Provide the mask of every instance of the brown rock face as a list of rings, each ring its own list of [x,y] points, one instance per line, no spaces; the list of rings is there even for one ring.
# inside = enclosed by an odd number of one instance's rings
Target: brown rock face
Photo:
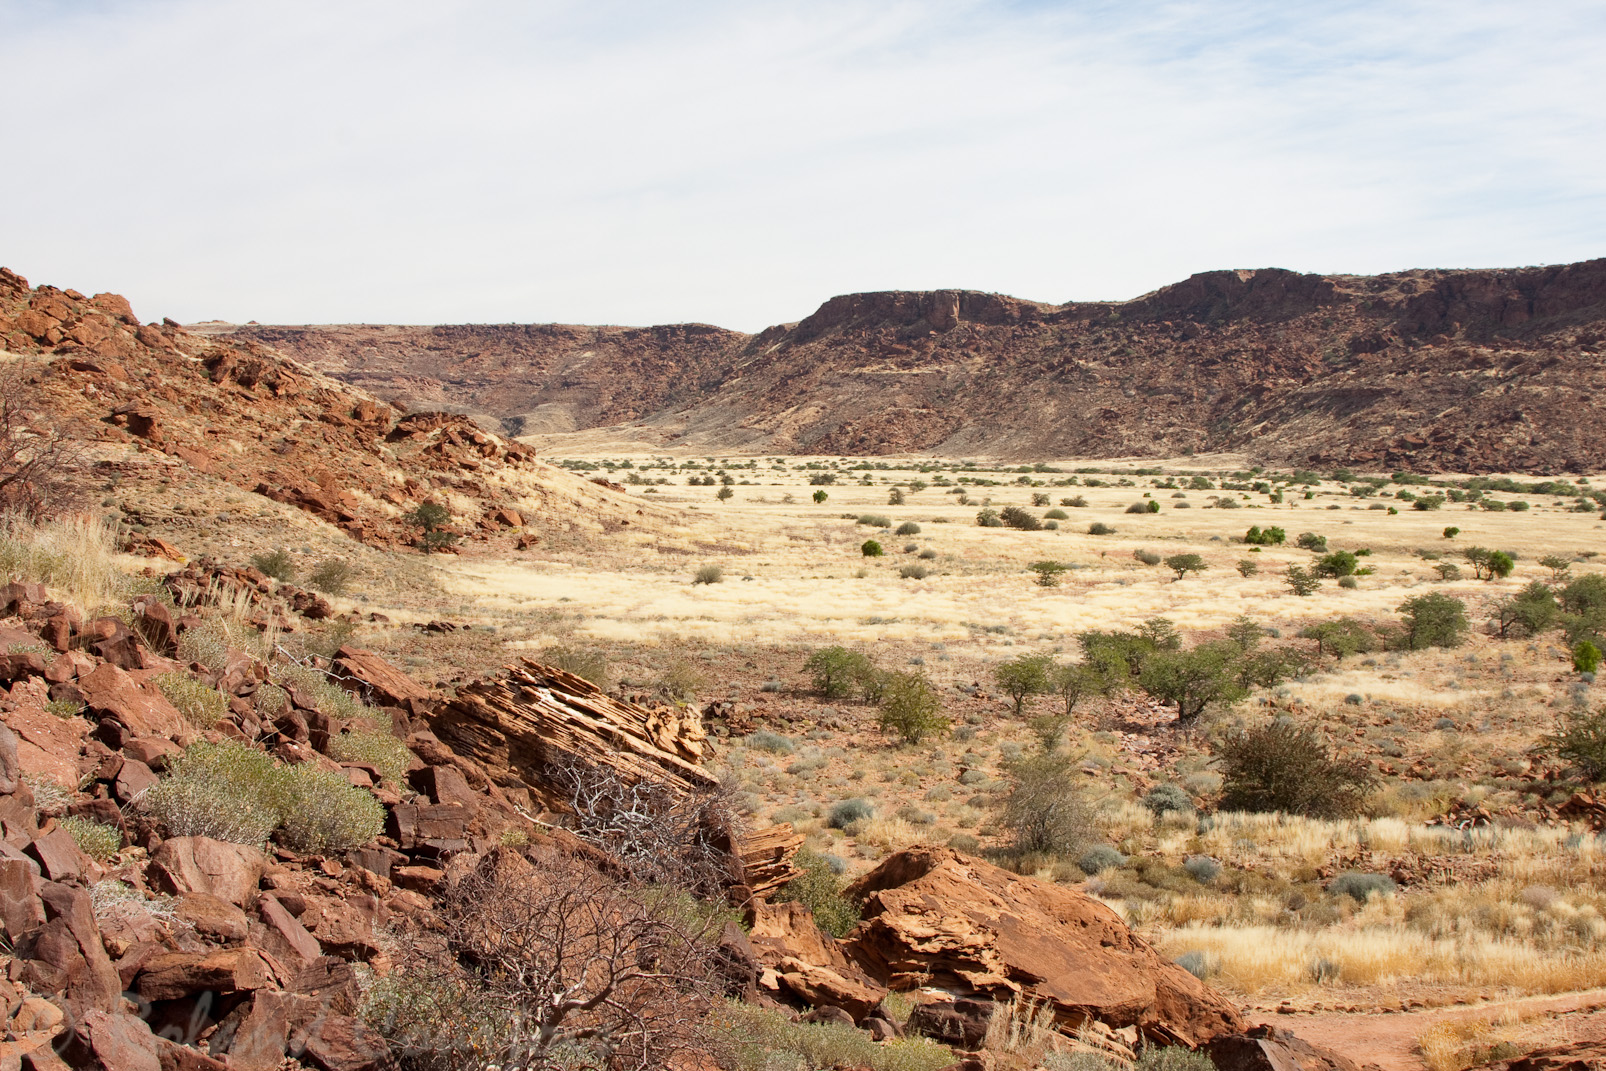
[[[864,901],[864,920],[843,943],[843,952],[872,977],[896,990],[926,985],[1005,1001],[1027,992],[1052,1002],[1062,1025],[1073,1027],[1092,1019],[1117,1028],[1135,1026],[1152,1041],[1196,1047],[1214,1038],[1243,1031],[1236,1009],[1192,975],[1164,959],[1128,929],[1114,912],[1089,897],[1062,887],[1019,876],[950,849],[916,848],[895,854],[849,887],[846,894]]]
[[[204,893],[242,908],[256,892],[267,858],[255,848],[199,837],[181,837],[164,841],[153,856],[148,869],[148,878],[154,886],[176,895]]]

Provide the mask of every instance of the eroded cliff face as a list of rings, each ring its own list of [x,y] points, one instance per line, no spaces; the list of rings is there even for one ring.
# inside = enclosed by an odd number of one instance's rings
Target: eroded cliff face
[[[1606,468],[1606,439],[1590,432],[1600,417],[1606,337],[1606,259],[1561,266],[1487,271],[1412,271],[1372,277],[1311,275],[1275,269],[1206,272],[1130,301],[1051,304],[971,291],[885,292],[834,297],[802,321],[747,335],[696,324],[636,329],[532,325],[417,328],[371,327],[235,328],[235,333],[304,359],[329,374],[405,404],[454,408],[519,435],[617,426],[622,437],[648,445],[804,453],[985,453],[1017,458],[1177,455],[1187,449],[1245,451],[1266,462],[1531,472]]]

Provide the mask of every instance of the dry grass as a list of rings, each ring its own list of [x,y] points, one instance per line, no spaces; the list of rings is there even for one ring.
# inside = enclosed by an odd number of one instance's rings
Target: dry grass
[[[115,530],[105,521],[74,518],[35,523],[13,516],[0,521],[0,573],[8,578],[45,583],[53,596],[89,615],[104,611],[128,591],[128,578],[122,567],[128,557],[118,553]]]

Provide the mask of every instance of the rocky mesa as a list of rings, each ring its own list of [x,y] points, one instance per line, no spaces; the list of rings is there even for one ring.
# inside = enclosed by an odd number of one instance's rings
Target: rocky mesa
[[[783,453],[887,454],[915,451],[1028,459],[1242,452],[1267,463],[1458,471],[1583,472],[1606,467],[1606,447],[1586,430],[1600,418],[1606,326],[1606,259],[1565,265],[1504,270],[1419,270],[1368,277],[1303,274],[1279,269],[1206,272],[1130,301],[1043,303],[972,291],[888,292],[836,296],[802,321],[747,335],[696,324],[634,329],[553,325],[284,327],[213,325],[200,329],[268,346],[384,398],[463,411],[508,434],[542,436],[605,426],[639,447]]]

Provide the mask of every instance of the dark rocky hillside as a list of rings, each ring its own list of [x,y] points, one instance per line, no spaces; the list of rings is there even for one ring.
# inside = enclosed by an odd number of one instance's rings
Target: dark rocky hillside
[[[749,336],[699,325],[636,329],[514,325],[471,327],[214,327],[282,350],[382,397],[463,411],[522,435],[617,425],[622,437],[648,445],[802,453],[987,453],[1008,458],[1174,456],[1187,451],[1244,451],[1265,462],[1467,471],[1585,471],[1606,468],[1606,443],[1590,431],[1599,421],[1606,345],[1606,259],[1561,266],[1487,271],[1411,271],[1371,277],[1306,275],[1277,269],[1208,272],[1127,302],[1048,304],[970,291],[888,292],[834,297],[806,319]]]

